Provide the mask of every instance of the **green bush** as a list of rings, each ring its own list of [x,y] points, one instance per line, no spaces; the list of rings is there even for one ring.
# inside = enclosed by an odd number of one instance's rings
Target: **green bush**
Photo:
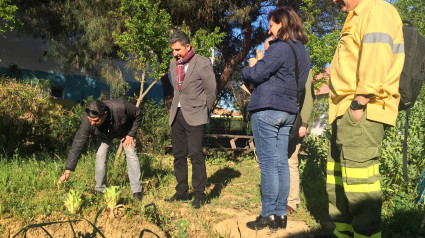
[[[171,144],[171,129],[168,123],[169,118],[169,114],[165,108],[163,102],[157,103],[153,99],[148,99],[141,105],[142,113],[143,117],[138,135],[139,140],[142,146],[142,151],[145,152],[161,154],[165,153],[166,147]]]
[[[10,155],[14,154],[18,149],[20,153],[30,153],[38,151],[42,151],[61,152],[70,146],[75,133],[79,126],[84,110],[80,104],[64,100],[54,100],[49,98],[46,93],[49,86],[48,82],[40,80],[26,81],[17,81],[13,79],[1,78],[0,81],[0,153],[4,153]]]
[[[407,141],[408,151],[407,149],[408,172],[409,182],[407,183],[404,181],[402,169],[403,164],[402,153],[406,115],[405,111],[400,111],[395,127],[387,128],[384,139],[382,143],[382,155],[380,159],[381,165],[380,170],[382,187],[384,198],[384,209],[392,211],[399,210],[407,202],[410,207],[414,206],[414,200],[416,196],[416,189],[419,178],[425,168],[425,152],[424,148],[425,144],[425,110],[424,106],[425,92],[423,87],[420,97],[411,111],[409,118],[409,128]],[[399,202],[404,200],[404,203]]]
[[[70,108],[66,109],[64,106],[57,105],[55,110],[58,115],[54,118],[46,118],[46,120],[52,120],[48,122],[48,128],[50,132],[50,140],[56,141],[55,146],[52,150],[59,152],[63,151],[67,149],[71,146],[74,136],[80,125],[82,117],[85,113],[84,110],[84,106],[90,99],[84,101],[84,105],[78,103]]]
[[[2,78],[0,81],[0,146],[3,153],[12,154],[16,149],[26,147],[24,146],[32,143],[35,138],[35,131],[40,129],[42,126],[42,122],[40,119],[43,109],[48,103],[48,99],[43,97],[44,93],[45,85],[35,84],[27,81],[19,83],[12,79]]]

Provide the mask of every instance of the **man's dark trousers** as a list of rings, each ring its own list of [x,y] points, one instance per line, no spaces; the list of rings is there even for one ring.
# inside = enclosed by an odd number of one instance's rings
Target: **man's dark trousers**
[[[203,152],[202,153],[205,124],[196,126],[192,126],[187,123],[184,118],[181,110],[178,108],[177,114],[172,126],[172,148],[174,159],[174,168],[177,181],[176,192],[180,195],[187,195],[189,187],[188,184],[188,175],[187,154],[190,157],[192,165],[192,183],[194,190],[194,197],[199,197],[204,198],[205,196],[204,190],[206,185],[207,178],[205,160]]]

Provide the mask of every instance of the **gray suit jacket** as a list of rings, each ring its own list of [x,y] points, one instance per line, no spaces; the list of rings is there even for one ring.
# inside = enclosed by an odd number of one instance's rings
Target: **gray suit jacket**
[[[174,59],[170,64],[170,71],[172,82],[174,89],[174,95],[170,112],[169,125],[172,125],[175,118],[179,102],[180,102],[182,114],[189,125],[194,126],[205,124],[208,122],[209,114],[216,98],[216,81],[210,60],[208,58],[195,54],[189,62],[189,64],[182,86],[181,92],[179,92],[177,88],[176,69],[176,62]]]

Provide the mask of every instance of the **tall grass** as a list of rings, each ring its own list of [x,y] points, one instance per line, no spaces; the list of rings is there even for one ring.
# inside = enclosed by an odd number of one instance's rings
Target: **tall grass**
[[[0,218],[9,217],[22,222],[27,225],[40,216],[47,217],[66,210],[62,203],[71,189],[77,191],[82,194],[83,203],[78,220],[97,212],[105,203],[103,196],[93,195],[94,179],[94,164],[95,152],[93,148],[89,148],[88,152],[80,159],[75,172],[71,173],[70,180],[58,187],[57,180],[64,168],[65,156],[44,154],[34,155],[28,157],[20,156],[17,150],[13,157],[0,156]],[[143,178],[144,196],[142,202],[135,201],[132,196],[125,162],[119,163],[117,167],[113,167],[113,154],[111,152],[108,165],[108,186],[119,186],[123,188],[123,196],[119,203],[125,205],[124,214],[130,219],[136,215],[142,215],[158,226],[170,237],[183,237],[188,233],[190,238],[197,232],[202,231],[204,235],[209,234],[213,237],[215,231],[211,228],[215,223],[211,221],[224,216],[196,215],[199,213],[190,207],[190,202],[183,205],[189,209],[186,215],[180,213],[181,204],[167,203],[162,199],[170,196],[174,193],[175,179],[173,171],[173,158],[169,156],[156,156],[144,154],[139,154]],[[232,207],[236,209],[245,209],[251,212],[259,213],[258,201],[260,201],[259,178],[257,163],[251,157],[239,158],[230,155],[226,161],[226,155],[220,154],[223,158],[219,159],[217,155],[207,158],[207,165],[209,177],[207,184],[207,191],[208,204],[214,207]],[[241,198],[227,199],[220,199],[225,191]],[[43,223],[48,225],[52,222],[68,222],[63,221],[43,219]],[[26,228],[42,229],[41,225],[33,224]],[[155,204],[154,213],[148,205]],[[0,227],[0,231],[7,231],[7,227]],[[222,160],[222,164],[217,164],[217,160]],[[248,191],[247,186],[254,188]],[[189,162],[189,171],[191,171],[191,166]],[[144,233],[150,232],[146,229]],[[236,183],[234,187],[231,183]],[[200,219],[205,219],[201,223]],[[183,222],[175,223],[179,220]]]
[[[54,209],[56,209],[62,205],[62,200],[53,198],[61,198],[60,192],[56,186],[57,176],[62,167],[57,161],[46,155],[33,156],[26,158],[22,158],[16,153],[11,159],[0,155],[0,214],[10,214],[16,217],[31,219],[36,215],[49,213]],[[21,199],[23,198],[34,198],[32,199]]]
[[[22,157],[16,152],[13,157],[7,157],[0,154],[0,215],[9,214],[16,218],[27,220],[32,220],[35,216],[43,214],[49,214],[53,211],[59,211],[64,210],[63,203],[67,193],[71,188],[88,196],[92,193],[94,185],[94,153],[91,152],[81,158],[75,172],[71,173],[71,177],[70,181],[65,183],[61,186],[57,186],[57,181],[64,168],[65,161],[61,157],[44,154],[35,154],[29,157]],[[108,174],[114,174],[121,171],[123,168],[112,169],[109,162],[109,170]],[[121,180],[127,181],[127,172]],[[116,178],[114,182],[118,180],[117,176],[111,176]]]

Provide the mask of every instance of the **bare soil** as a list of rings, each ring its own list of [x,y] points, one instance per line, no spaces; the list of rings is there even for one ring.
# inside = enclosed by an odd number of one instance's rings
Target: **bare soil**
[[[137,215],[133,217],[117,217],[112,220],[109,216],[109,212],[103,212],[98,219],[96,225],[105,237],[117,238],[138,237],[143,229],[147,229],[160,237],[166,237],[165,233],[157,226],[147,221],[143,216]],[[69,223],[65,223],[61,224],[57,224],[44,226],[47,232],[54,237],[74,237],[73,232]],[[12,218],[0,220],[1,224],[6,225],[7,229],[0,237],[9,237],[9,231],[10,233],[10,238],[20,231],[24,227],[28,225],[22,222],[17,221]],[[93,233],[93,228],[88,221],[81,221],[72,223],[73,228],[76,233],[77,237],[84,237],[78,235],[79,231],[81,235],[87,235]],[[36,218],[31,224],[37,224],[49,222],[66,221],[68,220],[68,216],[60,213],[53,213],[47,217],[45,216]],[[49,237],[42,228],[31,228],[26,233],[26,237],[30,238]],[[143,236],[145,238],[158,237],[146,231]],[[88,217],[84,217],[92,223],[96,214],[93,214]],[[18,237],[24,237],[25,233],[20,233]],[[98,235],[95,237],[102,237]],[[72,216],[70,219],[74,219]]]
[[[251,215],[231,209],[224,209],[218,208],[217,212],[229,214],[232,218],[223,220],[213,226],[213,231],[219,236],[228,238],[263,237],[279,238],[288,237],[313,237],[309,232],[309,228],[305,222],[295,220],[289,215],[287,228],[283,230],[272,231],[266,228],[259,231],[254,231],[247,228],[245,224],[249,221],[255,220],[255,216]],[[144,232],[143,238],[160,237],[167,237],[167,234],[159,227],[146,220],[143,216],[137,215],[131,218],[127,216],[111,219],[108,213],[106,211],[99,217],[96,225],[107,238],[123,238],[138,237],[143,229],[150,230]],[[58,224],[45,226],[43,227],[54,237],[73,237],[73,233],[69,223]],[[5,238],[16,234],[19,230],[28,225],[22,222],[18,222],[12,218],[9,218],[0,220],[1,224],[6,226],[7,230],[0,236]],[[58,221],[67,221],[68,217],[60,213],[36,218],[31,224],[35,224]],[[93,232],[93,227],[86,221],[72,222],[74,230],[77,234],[86,235]],[[49,237],[42,228],[31,228],[26,233],[27,238]],[[193,234],[197,232],[192,232],[186,237],[207,237],[205,233]],[[178,209],[181,215],[187,215],[188,207],[183,206]],[[94,219],[94,214],[87,219],[92,222]],[[22,233],[17,237],[24,237],[24,233]]]

